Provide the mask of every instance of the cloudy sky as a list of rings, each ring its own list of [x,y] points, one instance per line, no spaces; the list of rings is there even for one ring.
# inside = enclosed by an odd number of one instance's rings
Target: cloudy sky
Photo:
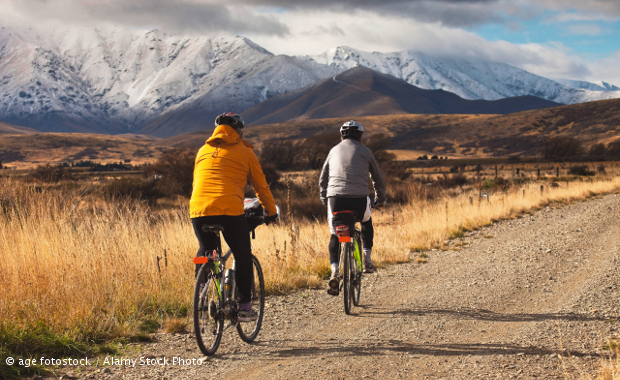
[[[229,0],[225,1],[207,0],[0,0],[0,14],[14,21],[33,22],[55,19],[65,22],[108,22],[138,28],[158,28],[175,33],[204,34],[242,34],[276,54],[317,54],[334,47],[344,45],[367,51],[382,51],[414,50],[437,56],[506,62],[543,76],[596,81],[603,80],[620,85],[620,0],[337,0]]]

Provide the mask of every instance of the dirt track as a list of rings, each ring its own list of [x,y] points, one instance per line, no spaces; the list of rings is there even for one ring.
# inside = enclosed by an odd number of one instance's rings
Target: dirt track
[[[293,295],[269,299],[265,324],[256,344],[248,345],[241,342],[233,328],[227,328],[217,356],[206,360],[202,366],[111,366],[109,373],[87,371],[90,377],[115,379],[152,378],[185,379],[215,378],[234,379],[258,378],[262,379],[439,378],[469,379],[476,378],[578,378],[582,372],[594,375],[601,356],[603,339],[620,335],[620,196],[612,195],[555,209],[548,208],[523,218],[498,223],[465,238],[469,245],[459,250],[431,251],[428,264],[408,264],[391,266],[364,278],[361,308],[354,308],[355,316],[345,316],[341,297],[331,297],[323,290],[306,290]],[[158,334],[156,343],[145,345],[135,357],[168,358],[202,358],[192,335]]]

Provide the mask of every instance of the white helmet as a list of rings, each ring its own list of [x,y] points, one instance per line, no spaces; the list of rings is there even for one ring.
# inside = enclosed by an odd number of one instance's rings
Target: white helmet
[[[353,135],[359,139],[364,131],[363,126],[359,123],[357,121],[351,120],[346,122],[345,122],[340,129],[340,134],[344,137]]]

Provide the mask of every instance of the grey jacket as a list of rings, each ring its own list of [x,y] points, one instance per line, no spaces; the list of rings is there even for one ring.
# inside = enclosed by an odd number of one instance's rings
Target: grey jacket
[[[346,139],[331,149],[324,164],[319,181],[320,185],[320,194],[321,200],[325,205],[328,197],[339,197],[350,198],[365,197],[369,195],[368,178],[369,173],[372,180],[375,193],[375,201],[381,205],[386,199],[386,190],[384,177],[371,150],[355,139]]]

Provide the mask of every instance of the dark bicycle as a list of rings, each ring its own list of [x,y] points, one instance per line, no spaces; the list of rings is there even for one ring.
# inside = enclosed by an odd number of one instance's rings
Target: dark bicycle
[[[240,337],[244,342],[249,343],[255,340],[260,331],[264,314],[265,287],[262,269],[258,260],[253,254],[252,259],[253,265],[251,287],[251,308],[257,311],[258,317],[256,321],[250,322],[242,322],[238,320],[238,298],[235,277],[235,262],[231,268],[226,270],[226,263],[232,253],[230,249],[222,256],[221,233],[224,229],[220,224],[204,225],[203,230],[214,232],[217,236],[217,248],[208,256],[194,258],[194,264],[202,264],[198,272],[194,291],[193,308],[194,328],[197,342],[200,349],[204,354],[209,356],[214,355],[218,348],[224,331],[225,320],[229,320],[231,326],[235,326]],[[264,216],[248,216],[246,211],[246,218],[251,228],[252,239],[255,237],[255,228],[264,223]]]

